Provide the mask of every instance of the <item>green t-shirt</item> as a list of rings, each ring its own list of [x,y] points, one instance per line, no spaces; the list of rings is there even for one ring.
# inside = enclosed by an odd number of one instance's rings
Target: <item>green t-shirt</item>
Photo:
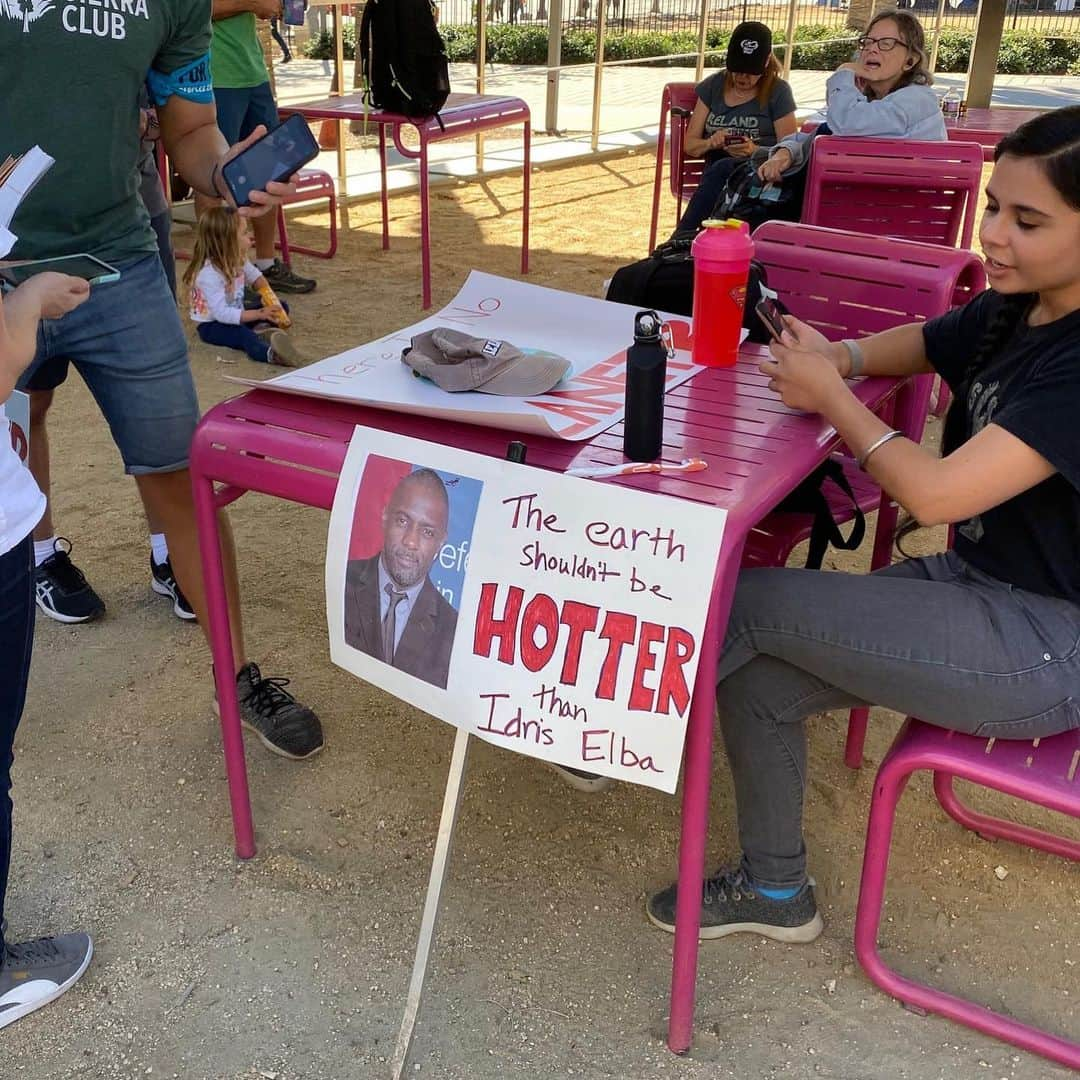
[[[213,86],[221,89],[254,87],[268,82],[269,77],[256,28],[256,18],[252,12],[213,21],[213,35],[211,47],[211,70]]]
[[[23,16],[13,15],[11,5],[0,7],[0,158],[38,144],[57,161],[22,204],[11,226],[19,241],[11,257],[42,258],[86,252],[110,262],[125,261],[158,250],[148,216],[139,196],[139,95],[151,69],[168,76],[189,66],[209,51],[211,0],[69,0],[52,4],[23,2]]]

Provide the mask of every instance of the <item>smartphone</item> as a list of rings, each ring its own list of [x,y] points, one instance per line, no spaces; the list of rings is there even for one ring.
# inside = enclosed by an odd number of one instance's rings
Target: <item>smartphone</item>
[[[15,287],[41,272],[55,272],[83,279],[94,285],[117,281],[120,277],[120,271],[94,256],[84,253],[39,260],[29,260],[0,265],[0,279]]]
[[[724,146],[727,146],[740,143],[746,141],[746,135],[736,131],[729,131],[725,133],[724,140]]]
[[[264,190],[269,182],[283,182],[318,155],[319,147],[304,118],[298,114],[294,114],[279,126],[268,133],[222,167],[221,174],[236,205],[250,206],[250,192]]]
[[[765,297],[755,306],[755,312],[765,325],[775,340],[779,340],[786,327],[780,310],[775,300]]]

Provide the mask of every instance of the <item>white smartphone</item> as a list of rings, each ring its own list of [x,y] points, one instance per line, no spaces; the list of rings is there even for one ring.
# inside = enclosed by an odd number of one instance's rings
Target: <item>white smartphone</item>
[[[17,286],[37,274],[44,272],[55,272],[83,279],[93,285],[116,281],[120,279],[120,271],[92,255],[83,253],[40,260],[26,260],[0,265],[0,279],[13,286]]]

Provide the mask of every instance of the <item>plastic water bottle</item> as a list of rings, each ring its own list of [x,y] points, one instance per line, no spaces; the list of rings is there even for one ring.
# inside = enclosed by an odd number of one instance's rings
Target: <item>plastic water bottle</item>
[[[961,95],[955,88],[950,87],[943,96],[941,100],[941,109],[943,116],[947,119],[957,119],[960,113]]]
[[[640,311],[635,315],[634,342],[627,351],[623,453],[633,461],[648,462],[657,459],[661,453],[667,354],[667,347],[662,338],[662,322],[655,310]]]
[[[694,296],[692,320],[692,361],[697,364],[719,367],[735,365],[740,342],[747,282],[754,249],[747,223],[732,219],[725,220],[709,219],[693,242],[691,250],[694,261]]]

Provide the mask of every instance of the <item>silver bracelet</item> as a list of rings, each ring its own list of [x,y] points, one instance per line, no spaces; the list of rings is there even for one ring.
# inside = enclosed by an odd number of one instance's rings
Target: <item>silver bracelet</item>
[[[850,368],[847,378],[853,378],[860,376],[864,367],[864,357],[860,346],[858,342],[852,339],[842,339],[841,343],[846,349],[850,358]]]
[[[861,455],[856,458],[856,463],[859,469],[864,471],[869,458],[881,447],[890,441],[896,438],[903,437],[903,432],[893,429],[885,433],[871,444]]]

